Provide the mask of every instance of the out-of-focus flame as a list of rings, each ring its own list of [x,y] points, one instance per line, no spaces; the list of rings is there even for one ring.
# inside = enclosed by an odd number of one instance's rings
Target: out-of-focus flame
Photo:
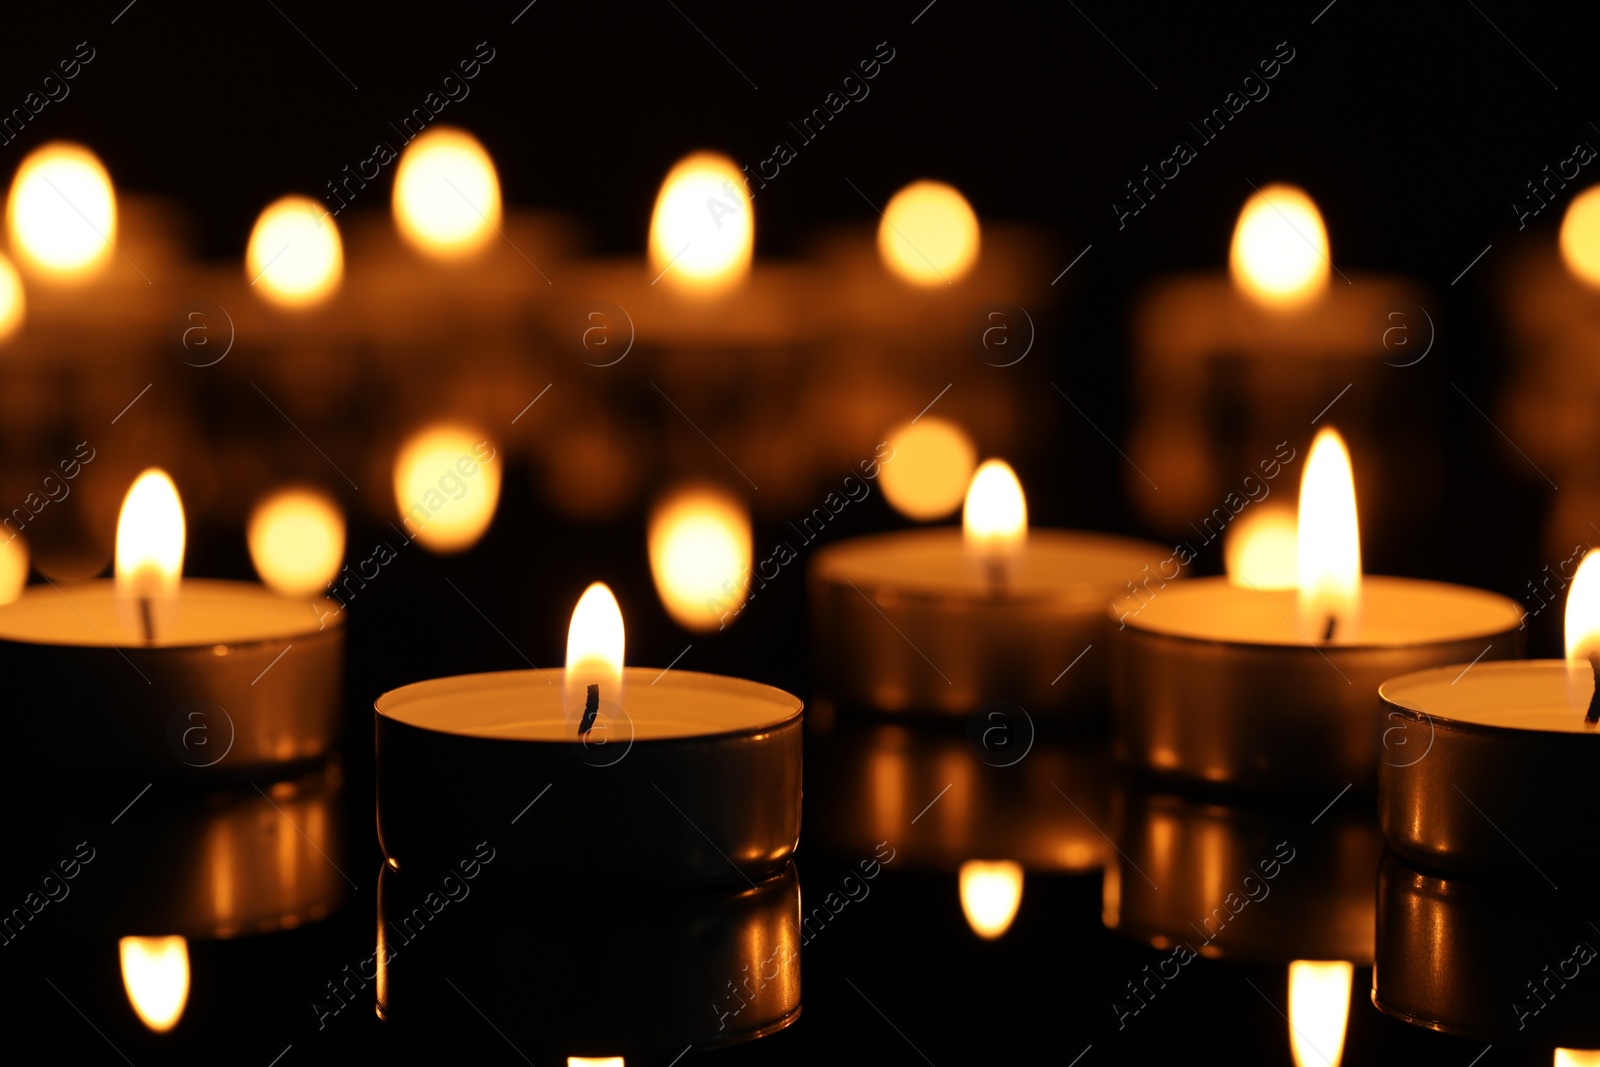
[[[1559,237],[1559,243],[1563,259],[1571,273],[1590,286],[1600,287],[1600,184],[1589,188],[1575,196],[1564,215]]]
[[[25,586],[29,571],[29,555],[26,541],[19,535],[13,535],[4,541],[0,541],[0,605],[10,603],[20,596]]]
[[[141,937],[130,936],[119,939],[119,952],[124,987],[131,1004],[141,1021],[151,1030],[159,1033],[171,1030],[182,1016],[190,988],[190,968],[186,940],[183,936]]]
[[[667,175],[657,199],[650,226],[649,249],[651,268],[660,280],[677,288],[706,293],[722,291],[742,281],[749,271],[753,255],[754,227],[753,207],[740,169],[724,155],[705,151],[693,153],[676,164]]]
[[[308,197],[291,195],[279,198],[262,211],[250,235],[246,258],[246,272],[252,285],[273,303],[288,308],[306,308],[323,302],[336,291],[342,278],[343,264],[342,243],[332,215]]]
[[[890,461],[879,465],[880,484],[889,503],[902,514],[914,520],[927,521],[950,515],[962,504],[977,461],[976,447],[970,437],[959,425],[934,416],[924,416],[889,432],[886,443],[890,446]]]
[[[959,872],[959,891],[963,912],[971,928],[980,937],[989,940],[1000,938],[1011,926],[1019,909],[1024,883],[1024,869],[1014,861],[987,861],[973,860],[962,863]]]
[[[665,608],[678,624],[692,631],[719,630],[724,613],[738,611],[746,596],[748,584],[744,577],[752,562],[753,546],[750,516],[743,503],[734,496],[714,487],[692,487],[669,494],[658,503],[649,519],[648,548],[654,584]]]
[[[117,204],[110,176],[98,158],[87,147],[67,142],[50,142],[30,153],[19,167],[12,184],[7,207],[7,224],[15,252],[25,267],[58,280],[85,279],[99,272],[113,255],[117,228]]]
[[[9,258],[0,253],[0,341],[7,339],[20,328],[26,316],[26,296],[21,278]]]
[[[1600,1050],[1581,1050],[1558,1048],[1554,1050],[1553,1067],[1600,1067]]]
[[[1581,561],[1568,589],[1564,616],[1565,644],[1573,702],[1586,708],[1593,688],[1597,659],[1600,655],[1600,550],[1591,549]]]
[[[1289,968],[1289,1019],[1291,1051],[1296,1067],[1339,1067],[1345,1040],[1353,978],[1353,965],[1343,961],[1293,961]]]
[[[1002,460],[992,459],[984,462],[974,474],[966,494],[963,510],[963,527],[965,544],[972,548],[987,552],[1007,550],[1020,545],[1027,536],[1027,509],[1023,491],[1013,470]]]
[[[297,598],[317,594],[339,571],[345,543],[345,523],[338,505],[323,492],[291,487],[274,493],[258,502],[248,521],[247,538],[254,567],[267,585],[284,596]]]
[[[493,462],[497,450],[477,430],[461,425],[443,424],[428,427],[412,435],[401,448],[394,463],[394,487],[401,520],[407,534],[437,553],[461,552],[475,544],[487,529],[496,511],[501,479],[499,467]]]
[[[921,287],[952,284],[969,272],[978,257],[981,241],[978,217],[959,191],[942,182],[924,180],[912,183],[895,194],[885,208],[878,230],[878,247],[881,259],[896,276]]]
[[[402,154],[395,176],[393,210],[398,229],[411,244],[427,254],[443,259],[462,258],[480,250],[496,234],[502,215],[500,188],[494,163],[482,144],[469,133],[452,127],[433,127],[414,140]]]
[[[1361,560],[1356,501],[1350,457],[1341,436],[1331,428],[1323,428],[1315,438],[1302,476],[1298,517],[1297,570],[1300,622],[1309,640],[1322,641],[1329,618],[1335,621],[1335,639],[1349,640],[1358,632],[1361,594]]]
[[[624,1057],[619,1056],[611,1057],[574,1057],[567,1057],[567,1067],[624,1067]]]
[[[1230,528],[1224,548],[1226,570],[1230,582],[1237,585],[1252,585],[1259,589],[1293,589],[1298,586],[1297,533],[1295,511],[1289,506],[1265,505],[1250,507]]]
[[[570,622],[567,642],[564,699],[567,710],[584,705],[587,685],[598,684],[600,698],[620,705],[622,701],[622,682],[625,646],[624,624],[617,600],[607,585],[596,581],[586,589],[575,606]]]
[[[169,475],[159,468],[149,468],[137,477],[126,494],[119,515],[115,545],[115,575],[118,589],[127,596],[143,598],[164,597],[175,593],[180,581],[186,540],[185,516],[176,487]]]
[[[1281,308],[1301,306],[1320,296],[1327,286],[1329,274],[1328,240],[1323,221],[1314,202],[1304,191],[1292,185],[1272,184],[1254,194],[1243,207],[1233,235],[1230,257],[1231,272],[1236,286],[1263,305]]]

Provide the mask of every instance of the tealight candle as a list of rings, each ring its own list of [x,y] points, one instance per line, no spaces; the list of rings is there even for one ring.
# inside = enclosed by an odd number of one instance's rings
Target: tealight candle
[[[310,602],[280,597],[253,583],[180,579],[185,535],[181,503],[167,474],[154,468],[143,473],[130,489],[118,522],[116,580],[31,588],[0,610],[0,670],[30,692],[32,713],[14,719],[10,752],[17,765],[177,774],[187,767],[206,768],[209,775],[254,775],[323,757],[334,745],[339,705],[342,629],[322,623]]]
[[[843,701],[886,711],[968,713],[991,698],[1016,701],[1032,712],[1092,708],[1104,697],[1106,662],[1091,646],[1105,646],[1109,629],[1105,607],[1117,593],[1166,554],[1156,545],[1108,535],[1028,528],[1025,498],[1014,474],[1003,462],[989,461],[974,474],[963,509],[963,528],[907,531],[847,540],[818,550],[809,570],[817,660],[828,688]]]
[[[1489,592],[1441,583],[1361,574],[1354,489],[1347,450],[1335,430],[1323,429],[1314,443],[1302,477],[1297,562],[1298,588],[1286,590],[1234,584],[1225,578],[1196,579],[1167,588],[1146,582],[1135,611],[1120,603],[1111,612],[1125,625],[1112,636],[1116,753],[1123,761],[1160,776],[1235,786],[1319,790],[1374,783],[1380,737],[1372,703],[1380,682],[1406,670],[1469,660],[1510,658],[1521,650],[1520,611],[1512,601]]]
[[[388,864],[397,870],[432,869],[453,863],[462,847],[487,836],[500,836],[514,816],[528,842],[506,852],[508,865],[549,875],[548,888],[624,890],[646,878],[654,885],[734,884],[777,870],[799,842],[802,702],[786,693],[754,682],[676,670],[624,669],[624,624],[615,597],[599,582],[587,589],[572,614],[565,669],[515,671],[449,677],[416,683],[383,694],[376,703],[378,833]]]
[[[1600,668],[1600,552],[1588,553],[1569,587],[1566,611],[1566,659],[1444,667],[1386,680],[1379,694],[1391,743],[1379,774],[1379,814],[1390,849],[1414,863],[1451,873],[1560,884],[1572,881],[1600,883],[1600,858],[1573,840],[1573,820],[1589,810],[1596,773],[1600,773],[1600,702],[1593,677]]]

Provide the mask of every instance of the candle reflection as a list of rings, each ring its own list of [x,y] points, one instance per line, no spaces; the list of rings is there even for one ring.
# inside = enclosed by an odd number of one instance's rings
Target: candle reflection
[[[959,871],[959,891],[963,912],[969,925],[978,936],[987,940],[998,939],[1010,928],[1020,907],[1024,882],[1024,871],[1021,865],[1013,861],[992,861],[972,860],[963,863]]]
[[[1354,970],[1350,962],[1296,960],[1289,965],[1289,998],[1288,1018],[1291,1051],[1296,1067],[1339,1067],[1345,1043]]]
[[[190,986],[190,969],[186,938],[181,936],[139,937],[121,937],[119,944],[120,963],[125,991],[136,1013],[145,1026],[158,1033],[168,1032],[177,1024],[185,1008]]]

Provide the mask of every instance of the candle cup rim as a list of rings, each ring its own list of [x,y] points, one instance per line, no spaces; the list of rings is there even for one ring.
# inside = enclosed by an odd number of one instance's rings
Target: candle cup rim
[[[1414,722],[1447,725],[1453,730],[1492,736],[1522,735],[1531,738],[1557,737],[1593,740],[1569,742],[1593,744],[1600,740],[1600,730],[1573,731],[1553,730],[1533,727],[1475,722],[1441,712],[1429,711],[1403,703],[1393,692],[1396,685],[1423,681],[1429,676],[1456,677],[1458,681],[1465,681],[1464,671],[1470,664],[1460,663],[1408,672],[1389,679],[1380,684],[1378,691],[1379,702],[1386,714],[1399,714]],[[1496,674],[1511,670],[1533,668],[1566,676],[1569,666],[1565,659],[1530,659],[1493,661],[1472,665],[1472,671]],[[1579,709],[1572,709],[1573,721],[1581,721],[1583,712]]]

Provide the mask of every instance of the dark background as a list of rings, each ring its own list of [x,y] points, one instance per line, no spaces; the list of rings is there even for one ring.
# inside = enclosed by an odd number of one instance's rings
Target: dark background
[[[1549,488],[1449,384],[1489,399],[1506,371],[1492,283],[1517,248],[1550,238],[1564,202],[1519,233],[1511,206],[1523,184],[1585,139],[1594,144],[1592,40],[1546,8],[1505,4],[1077,5],[874,4],[737,5],[685,0],[622,4],[538,0],[512,24],[523,4],[410,7],[253,2],[225,6],[144,1],[9,13],[0,46],[0,107],[10,109],[83,40],[98,53],[70,89],[0,153],[2,171],[43,140],[71,138],[94,146],[120,186],[181,200],[203,256],[236,260],[260,206],[291,190],[315,196],[484,40],[497,56],[440,120],[472,129],[496,158],[506,201],[570,213],[602,252],[640,251],[657,183],[673,161],[694,147],[713,147],[752,167],[881,40],[897,50],[893,64],[758,197],[760,255],[792,254],[823,224],[874,220],[852,183],[877,204],[918,176],[952,181],[984,217],[1036,225],[1068,261],[1094,246],[1057,287],[1039,354],[1018,368],[1020,390],[1056,381],[1092,403],[1099,425],[1116,440],[1128,421],[1127,334],[1130,303],[1152,276],[1223,265],[1234,219],[1251,186],[1284,179],[1305,186],[1324,210],[1336,266],[1412,276],[1429,290],[1440,339],[1428,362],[1404,371],[1436,384],[1448,463],[1437,510],[1419,527],[1383,532],[1366,545],[1369,570],[1463,581],[1517,597],[1543,564],[1538,539]],[[368,1013],[346,1013],[320,1035],[304,1006],[325,976],[366,953],[378,856],[370,832],[369,700],[379,691],[428,676],[559,661],[569,605],[591,577],[613,583],[629,621],[630,661],[665,664],[692,642],[682,667],[744,675],[807,692],[803,579],[787,574],[726,633],[696,638],[674,627],[652,597],[640,525],[596,530],[551,518],[511,470],[494,527],[473,553],[446,559],[411,552],[351,610],[346,761],[351,873],[362,889],[334,920],[290,933],[191,948],[217,984],[197,986],[180,1030],[165,1039],[142,1032],[116,983],[114,944],[76,936],[65,904],[25,966],[0,957],[14,1038],[79,1062],[118,1062],[100,1030],[133,1062],[266,1062],[292,1042],[283,1065],[406,1052]],[[1105,1000],[1154,955],[1099,928],[1098,877],[1031,876],[1017,924],[1001,943],[981,943],[964,928],[950,875],[892,872],[874,904],[846,914],[806,958],[805,1017],[795,1029],[722,1058],[731,1061],[914,1061],[914,1052],[839,979],[851,975],[935,1064],[1010,1053],[1131,1063],[1156,1054],[1288,1063],[1284,1022],[1222,963],[1223,981],[1194,981],[1121,1045]],[[1059,487],[1030,497],[1035,522],[1144,533],[1122,493],[1122,460],[1069,411],[1023,482]],[[1145,164],[1154,164],[1282,41],[1295,60],[1145,211],[1119,230],[1110,202]],[[1346,1062],[1472,1062],[1482,1045],[1407,1029],[1364,1004],[1369,971],[1358,970]],[[19,851],[5,884],[26,884],[34,863],[80,833],[76,782],[16,794],[44,845]],[[189,573],[248,577],[242,537],[192,532]],[[487,1026],[442,1035],[462,1059],[521,1063]],[[802,876],[824,887],[858,857],[802,849]],[[831,538],[899,525],[876,498]],[[1553,653],[1560,638],[1550,612],[1536,623],[1530,653]],[[1281,968],[1241,969],[1282,1001]],[[496,634],[444,581],[448,576],[504,633]],[[42,968],[83,1012],[36,980]],[[353,528],[352,554],[377,535]]]

